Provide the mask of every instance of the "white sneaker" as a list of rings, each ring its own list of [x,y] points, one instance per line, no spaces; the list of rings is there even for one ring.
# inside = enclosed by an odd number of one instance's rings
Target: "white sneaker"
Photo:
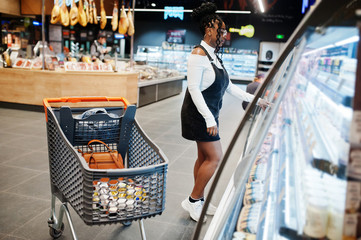
[[[191,203],[187,197],[186,199],[182,201],[181,206],[182,204],[183,209],[189,212],[190,216],[194,221],[198,222],[202,211],[202,207],[203,207],[202,201],[198,201],[194,203]],[[203,222],[206,222],[207,219],[205,215]]]
[[[216,207],[211,203],[209,203],[206,213],[206,215],[208,215],[213,216],[215,213],[217,209],[217,207]],[[202,205],[204,205],[205,200],[206,199],[202,200]]]
[[[214,204],[209,203],[206,213],[208,215],[213,216],[215,213],[217,209],[218,208],[213,205]],[[203,203],[204,205],[204,202]]]

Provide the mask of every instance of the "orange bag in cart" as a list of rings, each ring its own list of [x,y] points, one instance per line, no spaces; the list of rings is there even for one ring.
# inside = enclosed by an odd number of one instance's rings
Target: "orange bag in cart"
[[[118,153],[118,151],[110,149],[108,145],[101,141],[96,139],[95,139],[88,142],[88,146],[91,151],[92,152],[82,153],[82,155],[86,161],[89,165],[89,168],[96,169],[120,169],[124,168],[122,156]],[[104,152],[95,152],[93,148],[94,147],[89,146],[93,143],[99,143],[105,146],[108,151]]]

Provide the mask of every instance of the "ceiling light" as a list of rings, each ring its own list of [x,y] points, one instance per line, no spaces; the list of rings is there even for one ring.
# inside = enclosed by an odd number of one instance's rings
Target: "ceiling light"
[[[151,3],[152,8],[153,7],[156,7],[156,3]]]
[[[319,48],[309,51],[303,54],[303,56],[306,56],[317,52],[322,50],[334,47],[336,46],[333,44],[331,44],[320,48]]]
[[[262,13],[264,13],[264,8],[262,0],[258,0],[259,6]]]
[[[344,40],[342,40],[338,42],[335,43],[336,46],[341,46],[346,44],[355,42],[359,41],[359,36],[355,36],[348,38]]]

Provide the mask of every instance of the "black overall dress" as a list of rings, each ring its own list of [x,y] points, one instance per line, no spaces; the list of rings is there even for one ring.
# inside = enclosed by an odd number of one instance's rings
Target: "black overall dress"
[[[198,111],[194,103],[187,88],[181,111],[181,117],[182,135],[185,139],[204,142],[216,141],[220,139],[219,134],[215,136],[210,136],[207,132],[207,128],[206,123],[204,118]],[[218,128],[219,124],[218,119],[220,110],[222,106],[222,102],[223,96],[228,86],[229,82],[229,78],[227,73],[220,59],[219,60],[222,65],[222,69],[217,68],[217,67],[213,62],[213,60],[209,54],[203,46],[199,45],[198,47],[202,48],[206,54],[214,70],[215,74],[215,81],[206,89],[201,92],[209,110],[210,110],[214,117]]]

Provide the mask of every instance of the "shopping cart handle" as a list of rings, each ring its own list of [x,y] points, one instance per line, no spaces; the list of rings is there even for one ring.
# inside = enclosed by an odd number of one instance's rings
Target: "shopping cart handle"
[[[130,105],[130,104],[127,99],[126,99],[122,97],[108,97],[102,96],[104,97],[71,97],[51,98],[44,98],[43,100],[43,104],[46,117],[46,121],[48,121],[47,116],[47,108],[49,108],[51,107],[49,103],[53,103],[68,102],[72,103],[85,102],[104,102],[119,101],[123,102],[124,106],[124,110],[126,110],[128,105]]]
[[[45,98],[43,99],[43,103],[44,107],[50,107],[49,103],[69,102],[71,103],[86,102],[102,102],[107,101],[105,102],[115,101],[119,101],[123,102],[124,106],[124,109],[126,109],[129,104],[130,106],[130,104],[127,99],[126,99],[122,97],[107,97],[103,96],[105,97],[71,97],[51,98]]]

